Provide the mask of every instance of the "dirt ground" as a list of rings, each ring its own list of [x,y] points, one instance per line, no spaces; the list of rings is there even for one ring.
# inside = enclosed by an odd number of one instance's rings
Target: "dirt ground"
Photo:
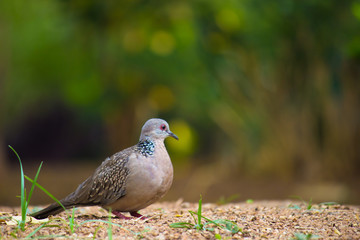
[[[243,202],[220,205],[206,203],[202,204],[202,215],[207,218],[213,220],[225,219],[231,221],[238,226],[241,230],[236,233],[214,225],[205,225],[208,229],[202,230],[170,227],[170,223],[183,222],[195,223],[188,210],[197,212],[198,208],[198,203],[190,203],[179,201],[157,203],[139,212],[149,218],[145,220],[139,219],[122,220],[112,216],[110,229],[108,222],[108,212],[98,207],[79,208],[75,210],[75,222],[72,234],[68,218],[71,214],[71,209],[67,214],[63,213],[47,219],[47,223],[27,223],[24,231],[19,230],[16,225],[8,225],[10,217],[20,215],[20,208],[0,207],[0,239],[24,238],[30,235],[35,238],[48,239],[66,238],[75,239],[108,239],[110,235],[115,239],[240,239],[360,239],[360,208],[356,206],[336,205],[313,205],[292,201],[257,201],[250,203]],[[42,228],[34,233],[41,224],[45,224]],[[29,207],[30,211],[41,209]],[[207,222],[203,218],[202,223]]]

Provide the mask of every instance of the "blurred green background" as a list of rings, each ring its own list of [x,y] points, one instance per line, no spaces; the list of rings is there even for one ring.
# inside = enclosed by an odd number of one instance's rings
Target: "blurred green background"
[[[104,158],[137,142],[141,127],[148,118],[161,117],[168,121],[173,132],[179,136],[181,141],[165,140],[175,167],[175,180],[167,200],[182,198],[188,201],[196,201],[202,193],[205,201],[216,201],[230,197],[239,201],[247,199],[284,199],[294,195],[317,201],[335,201],[356,204],[360,202],[360,1],[281,0],[267,1],[254,0],[134,1],[44,0],[32,1],[4,0],[0,5],[0,204],[15,205],[19,203],[20,181],[19,163],[7,145],[13,146],[22,158],[26,175],[33,176],[40,162],[45,161],[38,181],[58,198],[63,197],[87,177]],[[38,190],[31,204],[44,204],[52,201]]]

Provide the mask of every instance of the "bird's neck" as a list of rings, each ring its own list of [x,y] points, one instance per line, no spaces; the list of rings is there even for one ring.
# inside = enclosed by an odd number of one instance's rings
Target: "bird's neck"
[[[155,141],[149,138],[145,138],[145,139],[140,140],[137,145],[137,149],[140,153],[146,157],[154,155],[155,149],[155,145],[156,147]]]

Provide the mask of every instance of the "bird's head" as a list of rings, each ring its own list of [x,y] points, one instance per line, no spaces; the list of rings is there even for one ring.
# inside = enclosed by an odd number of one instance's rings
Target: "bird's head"
[[[150,119],[143,125],[140,138],[140,141],[145,139],[148,138],[155,140],[159,139],[162,140],[170,136],[177,140],[178,140],[178,138],[175,134],[170,131],[169,124],[164,120],[157,118],[153,118],[151,119]]]

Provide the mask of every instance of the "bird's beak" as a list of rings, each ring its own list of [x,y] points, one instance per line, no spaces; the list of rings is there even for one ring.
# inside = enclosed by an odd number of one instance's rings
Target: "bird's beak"
[[[172,137],[177,140],[179,140],[179,139],[173,132],[169,131],[167,131],[168,135]]]

